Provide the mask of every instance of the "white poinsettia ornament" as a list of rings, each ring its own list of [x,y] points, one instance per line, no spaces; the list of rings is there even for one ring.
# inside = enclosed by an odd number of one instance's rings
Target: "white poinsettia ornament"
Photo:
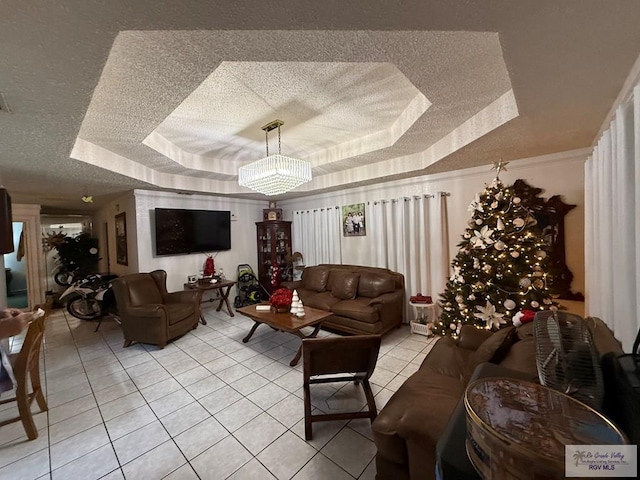
[[[461,274],[461,268],[458,266],[454,266],[453,269],[453,273],[451,277],[450,276],[450,280],[457,283],[462,284],[464,283],[464,279],[462,275]]]
[[[499,328],[501,324],[505,324],[506,322],[503,318],[504,314],[497,312],[495,307],[488,299],[484,307],[480,306],[476,306],[476,309],[479,310],[479,313],[474,313],[474,316],[482,320],[486,323],[486,328],[491,329],[494,327]]]
[[[469,204],[468,211],[475,211],[484,212],[484,208],[479,194],[476,194],[473,201]]]
[[[486,225],[479,230],[474,230],[474,236],[470,239],[470,243],[472,244],[474,248],[480,248],[485,249],[487,245],[490,245],[494,243],[494,241],[491,237],[494,231]]]

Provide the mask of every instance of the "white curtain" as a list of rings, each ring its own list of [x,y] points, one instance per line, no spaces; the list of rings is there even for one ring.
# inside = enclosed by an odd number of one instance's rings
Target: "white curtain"
[[[618,107],[610,127],[602,136],[585,166],[585,228],[587,311],[589,315],[602,318],[613,330],[616,337],[621,341],[626,352],[630,352],[634,339],[640,328],[640,105],[640,84],[633,89],[632,98]]]
[[[305,265],[311,266],[323,263],[342,263],[341,246],[341,238],[342,234],[340,209],[336,207],[294,211],[292,227],[292,244],[293,250],[299,252],[303,255]]]
[[[368,211],[369,219],[367,232],[373,236],[374,245],[372,262],[374,266],[387,268],[405,275],[405,289],[407,304],[410,296],[419,293],[432,296],[435,302],[444,288],[449,271],[448,230],[446,202],[446,194],[437,194],[371,202]]]

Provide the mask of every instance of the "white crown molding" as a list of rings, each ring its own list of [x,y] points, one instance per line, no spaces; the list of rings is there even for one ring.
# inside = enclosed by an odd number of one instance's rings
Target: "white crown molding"
[[[370,195],[374,192],[394,188],[405,188],[419,185],[422,193],[434,194],[441,190],[437,183],[468,177],[483,175],[490,177],[489,164],[461,170],[425,175],[366,186],[355,187],[351,189],[346,188],[341,191],[336,191],[284,200],[279,203],[284,206],[288,206],[304,200],[314,199],[321,200],[334,198],[338,195],[346,193],[352,195],[362,194]],[[510,161],[508,167],[509,171],[517,171],[536,166],[541,166],[579,160],[585,161],[591,152],[591,147],[584,148]]]

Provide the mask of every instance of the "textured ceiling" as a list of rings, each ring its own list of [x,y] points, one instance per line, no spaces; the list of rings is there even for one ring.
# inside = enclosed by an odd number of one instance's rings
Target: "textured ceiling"
[[[479,2],[470,0],[379,2],[299,1],[283,6],[281,2],[193,1],[166,5],[151,0],[125,1],[62,0],[32,4],[16,0],[3,0],[0,22],[0,87],[13,113],[0,113],[0,178],[16,201],[74,210],[94,207],[130,188],[156,188],[208,192],[250,198],[259,198],[236,184],[237,166],[264,156],[264,136],[259,127],[276,117],[284,120],[282,153],[311,160],[315,179],[291,193],[290,197],[427,173],[449,171],[489,163],[498,156],[514,159],[590,146],[640,50],[640,1],[508,1]],[[93,206],[80,203],[80,196],[88,191],[98,200]],[[275,132],[270,135],[272,151],[278,146]]]

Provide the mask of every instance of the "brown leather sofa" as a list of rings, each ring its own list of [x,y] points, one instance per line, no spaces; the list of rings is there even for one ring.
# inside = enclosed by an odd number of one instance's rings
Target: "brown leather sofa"
[[[197,327],[199,317],[198,290],[193,290],[168,293],[166,286],[167,273],[163,270],[157,270],[150,273],[137,273],[119,277],[113,281],[113,289],[122,326],[124,337],[124,347],[128,347],[133,341],[157,345],[163,349],[168,341],[184,334]]]
[[[333,315],[323,322],[323,327],[347,333],[358,334],[383,334],[402,323],[404,302],[404,275],[382,268],[349,265],[321,264],[322,265],[304,268],[301,281],[285,282],[281,285],[297,291],[303,305],[334,313]]]
[[[532,322],[517,328],[509,327],[493,333],[470,326],[464,326],[457,341],[445,336],[437,341],[421,365],[420,369],[409,378],[388,401],[372,425],[373,435],[377,448],[376,463],[378,480],[435,479],[436,445],[466,387],[475,368],[482,363],[488,362],[521,372],[531,381],[538,381]],[[602,320],[589,318],[588,322],[593,335],[596,348],[601,356],[609,352],[622,353],[620,344]]]

